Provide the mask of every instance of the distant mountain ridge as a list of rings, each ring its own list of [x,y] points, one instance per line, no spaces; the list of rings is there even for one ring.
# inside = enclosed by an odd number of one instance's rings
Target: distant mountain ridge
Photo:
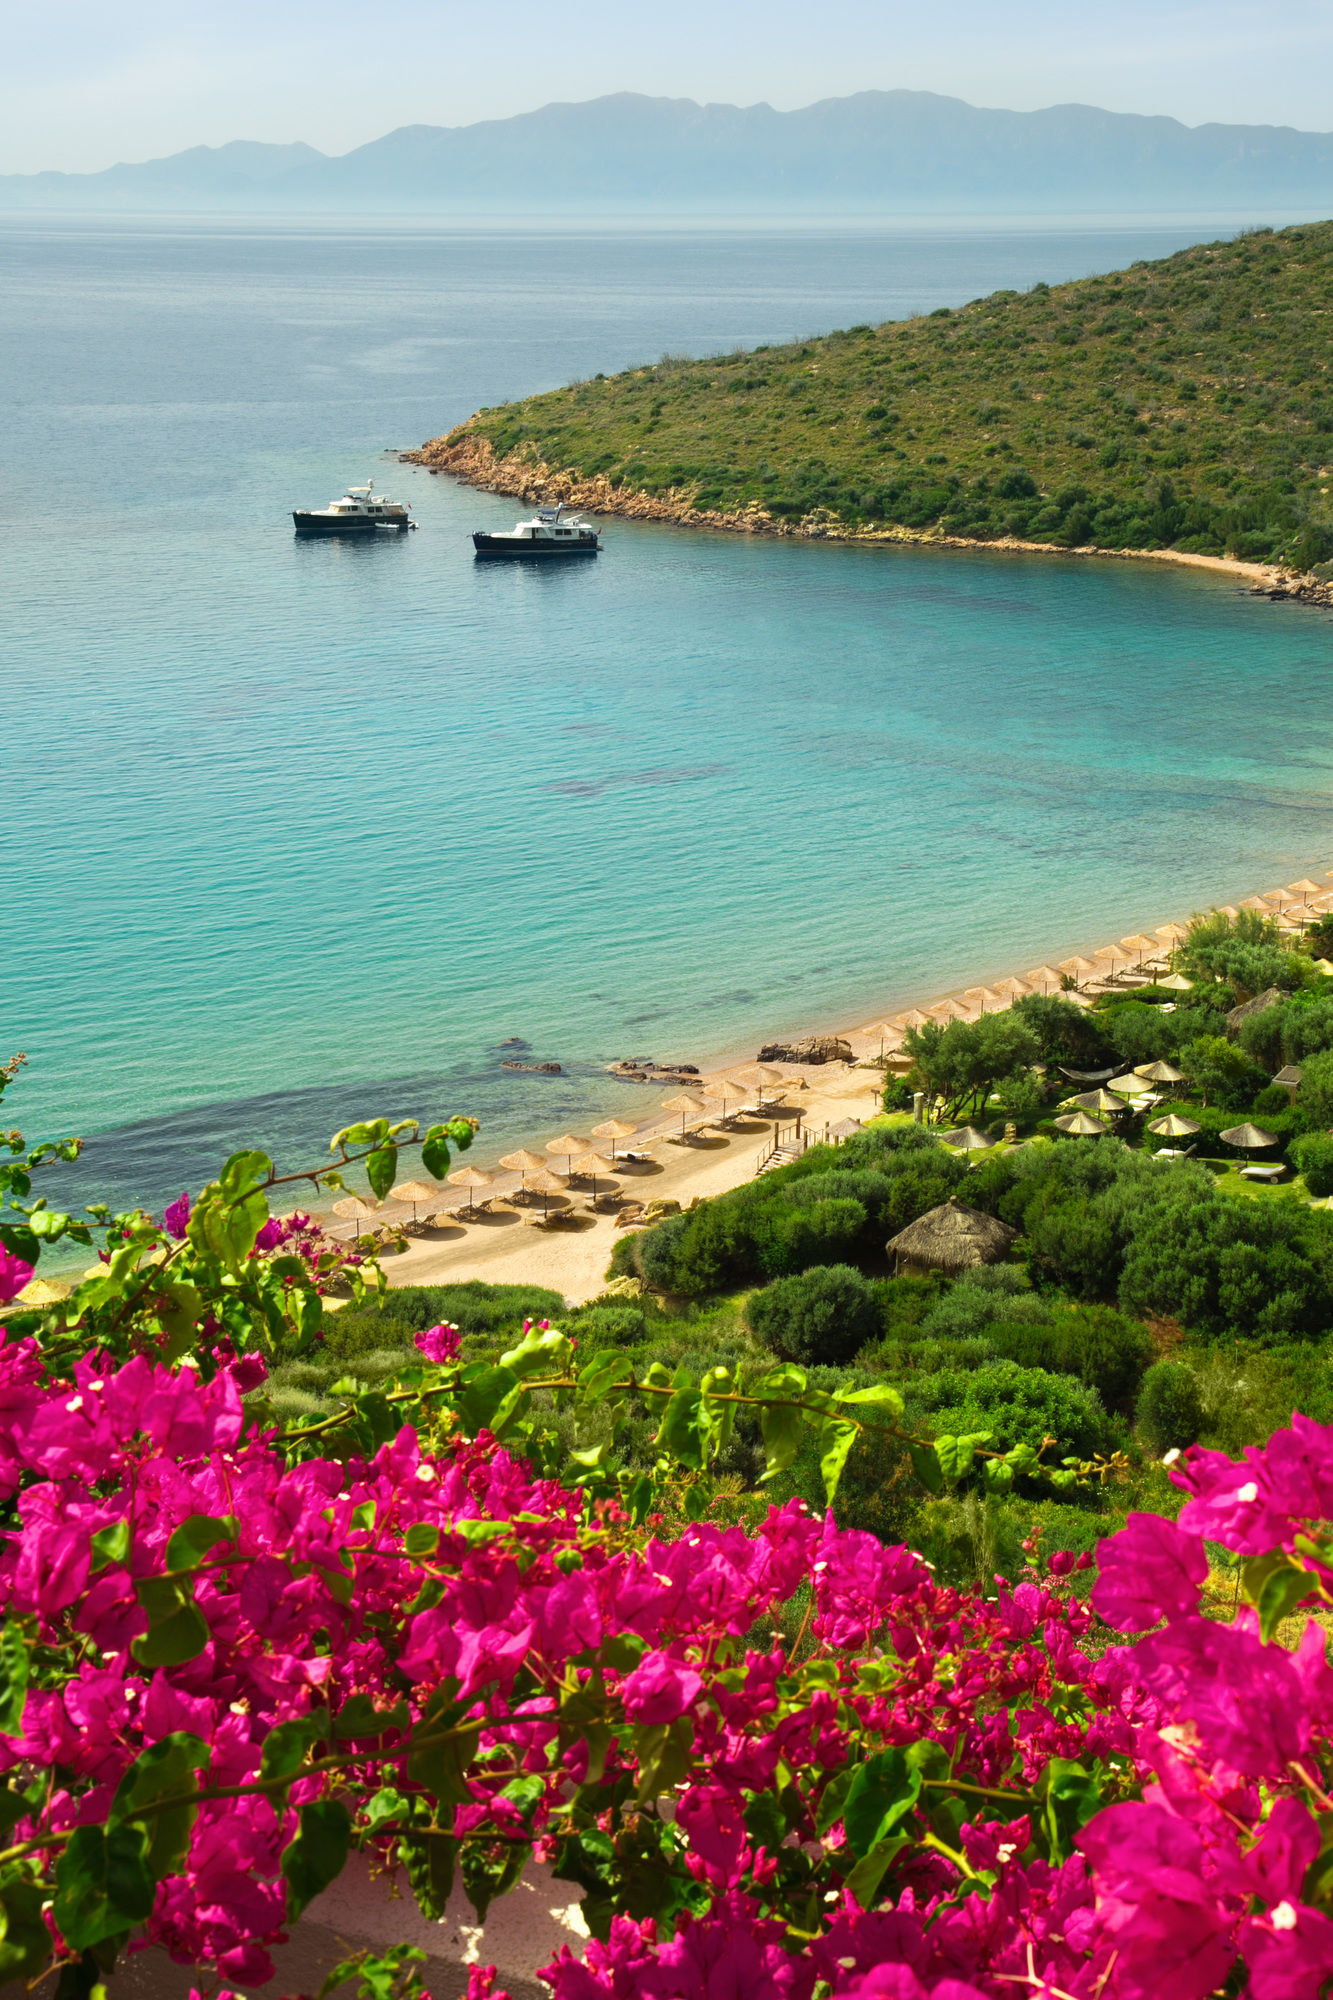
[[[405,126],[339,157],[305,146],[242,141],[88,174],[0,175],[0,210],[220,213],[643,214],[873,214],[1227,211],[1258,206],[1308,210],[1333,208],[1333,135],[1271,126],[1184,125],[1175,120],[1066,104],[1030,113],[986,109],[931,92],[869,91],[787,112],[622,93],[464,126]]]

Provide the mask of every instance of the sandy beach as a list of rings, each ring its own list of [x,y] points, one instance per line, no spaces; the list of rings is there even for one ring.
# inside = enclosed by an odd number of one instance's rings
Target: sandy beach
[[[837,1036],[851,1050],[851,1059],[820,1063],[772,1062],[784,1081],[772,1089],[781,1106],[754,1113],[710,1121],[705,1110],[682,1118],[663,1109],[663,1096],[675,1097],[681,1085],[645,1094],[644,1114],[634,1138],[619,1142],[641,1156],[597,1188],[618,1190],[622,1203],[674,1202],[680,1205],[729,1190],[752,1178],[776,1143],[791,1147],[846,1131],[877,1113],[884,1072],[873,1061],[902,1038],[878,1022],[814,1033]],[[406,1250],[383,1258],[387,1280],[393,1286],[481,1281],[549,1286],[573,1306],[600,1294],[619,1230],[615,1213],[593,1208],[590,1183],[577,1179],[550,1203],[572,1214],[574,1220],[555,1227],[537,1226],[543,1204],[533,1195],[512,1200],[523,1184],[520,1174],[497,1169],[480,1213],[445,1222],[438,1211],[434,1225],[408,1235]],[[1064,964],[1080,966],[1078,999],[1141,975],[1127,941]],[[924,1002],[915,1011],[946,1019],[1010,1006],[1018,993],[980,985]],[[1333,872],[1316,863],[1297,880],[1328,881],[1327,892],[1267,891],[1307,916],[1333,908]],[[1139,962],[1164,964],[1186,918],[1146,927],[1139,939]],[[707,1066],[692,1093],[746,1065],[743,1057]],[[1054,991],[1052,981],[1036,986],[1017,970],[996,980]],[[461,1207],[467,1196],[450,1188],[440,1207]],[[1156,958],[1141,948],[1153,937],[1161,941]],[[543,1152],[546,1136],[533,1136],[529,1149]],[[404,1218],[408,1211],[394,1204],[385,1217]],[[1267,913],[1279,916],[1283,904],[1270,900]],[[550,1160],[563,1179],[566,1160]],[[1251,907],[1263,907],[1263,896],[1246,898]],[[592,1141],[605,1154],[610,1140]],[[354,1234],[349,1223],[338,1234]]]

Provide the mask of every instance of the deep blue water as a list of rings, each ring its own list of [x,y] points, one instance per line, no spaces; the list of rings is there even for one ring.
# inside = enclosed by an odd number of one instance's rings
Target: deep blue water
[[[484,1120],[479,1157],[620,1102],[645,1113],[656,1099],[605,1079],[603,1064],[624,1052],[697,1058],[754,1047],[772,1032],[857,1019],[1333,863],[1333,620],[1252,600],[1225,581],[1165,567],[736,539],[608,522],[602,558],[561,573],[475,566],[467,532],[514,518],[515,506],[383,460],[489,402],[672,350],[705,351],[896,314],[1164,253],[1191,231],[482,233],[0,223],[0,389],[4,418],[0,1041],[32,1058],[5,1122],[93,1134],[79,1189],[156,1200],[198,1182],[232,1143],[264,1142],[295,1166],[317,1157],[331,1129],[358,1115],[471,1111]],[[413,502],[421,532],[367,546],[295,542],[288,513],[371,473]],[[515,1035],[570,1068],[558,1081],[506,1078],[495,1045]]]

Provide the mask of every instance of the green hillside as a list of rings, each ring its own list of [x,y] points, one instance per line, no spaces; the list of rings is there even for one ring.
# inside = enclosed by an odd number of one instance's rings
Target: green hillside
[[[908,529],[1117,548],[1171,548],[1311,566],[1333,557],[1329,464],[1333,461],[1333,222],[1242,235],[1103,277],[983,298],[957,310],[697,361],[666,356],[660,362],[486,411],[421,454],[427,462],[457,465],[485,439],[496,456],[611,484],[701,512],[761,511],[776,522]]]

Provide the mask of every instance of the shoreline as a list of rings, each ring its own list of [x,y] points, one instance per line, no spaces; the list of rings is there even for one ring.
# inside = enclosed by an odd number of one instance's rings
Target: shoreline
[[[819,1037],[837,1038],[849,1047],[851,1060],[816,1064],[778,1058],[771,1064],[786,1077],[780,1093],[787,1101],[780,1111],[723,1129],[706,1119],[707,1136],[687,1143],[678,1137],[678,1116],[665,1111],[658,1091],[629,1144],[654,1155],[645,1166],[620,1172],[620,1189],[629,1199],[669,1199],[682,1205],[727,1191],[754,1177],[764,1150],[778,1139],[780,1129],[800,1125],[812,1133],[851,1118],[860,1124],[877,1114],[879,1094],[890,1071],[870,1062],[886,1045],[877,1023],[850,1026],[811,1025],[787,1038],[788,1047]],[[545,1285],[560,1293],[572,1309],[601,1294],[618,1231],[612,1215],[579,1215],[579,1227],[556,1232],[524,1226],[524,1217],[514,1210],[409,1239],[407,1252],[386,1255],[383,1267],[390,1286],[477,1281]],[[979,985],[896,1005],[885,1018],[961,1004],[977,1019]],[[715,1051],[699,1059],[699,1088],[755,1062],[756,1056]],[[504,1202],[521,1182],[519,1174],[500,1170],[487,1198]],[[1315,861],[1308,872],[1328,882],[1317,901],[1333,905],[1333,872]],[[980,1011],[1000,1011],[1013,1001],[993,994]],[[437,1213],[467,1204],[451,1192]],[[1080,991],[1104,988],[1104,976],[1086,979]],[[1025,968],[993,977],[1025,980]],[[571,1207],[583,1201],[585,1189],[571,1190]],[[544,1151],[545,1139],[533,1139],[532,1151]],[[1163,941],[1160,959],[1168,956],[1172,946]],[[1180,920],[1167,918],[1154,934]]]
[[[811,515],[798,523],[776,520],[756,502],[743,510],[725,512],[694,509],[686,489],[672,489],[664,496],[612,484],[603,473],[587,478],[512,454],[497,460],[488,439],[472,435],[462,426],[413,450],[396,454],[400,463],[416,465],[434,475],[445,474],[466,485],[536,504],[563,504],[618,518],[776,538],[823,540],[862,546],[903,545],[940,549],[987,550],[1093,560],[1164,562],[1236,577],[1250,584],[1250,594],[1333,609],[1333,586],[1276,565],[1170,549],[1122,550],[1024,541],[1008,537],[978,539],[907,527],[849,528]]]

